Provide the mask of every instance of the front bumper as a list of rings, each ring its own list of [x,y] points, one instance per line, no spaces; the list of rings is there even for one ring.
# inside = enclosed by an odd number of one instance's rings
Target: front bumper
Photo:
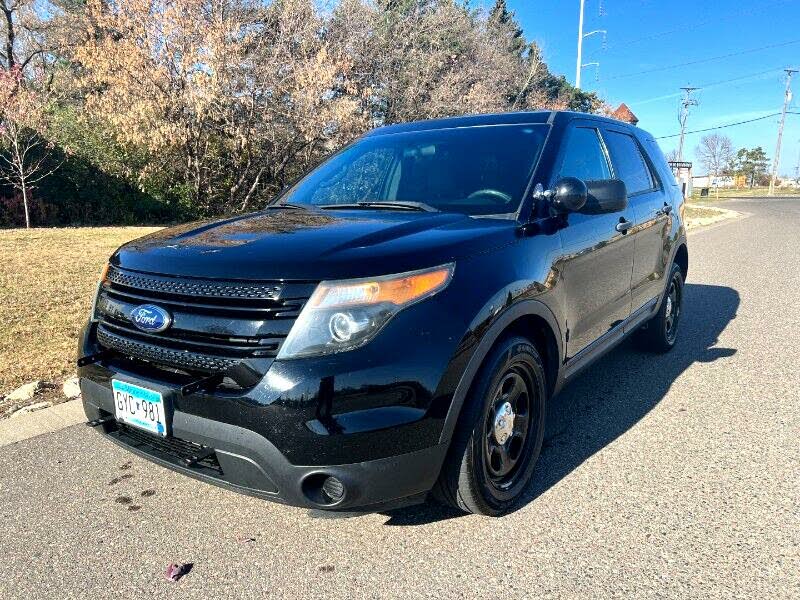
[[[120,425],[115,420],[107,420],[99,426],[103,434],[116,443],[156,463],[189,476],[239,492],[269,500],[302,507],[341,510],[374,510],[404,505],[422,500],[435,483],[448,446],[443,444],[404,454],[355,463],[330,465],[294,465],[268,440],[254,431],[175,410],[172,420],[172,437],[162,438]],[[113,414],[113,400],[110,389],[89,379],[81,378],[81,387],[85,412],[88,420],[105,419]],[[333,503],[319,492],[325,477],[336,477],[344,486],[344,496]],[[211,453],[192,465],[187,465],[187,456]]]

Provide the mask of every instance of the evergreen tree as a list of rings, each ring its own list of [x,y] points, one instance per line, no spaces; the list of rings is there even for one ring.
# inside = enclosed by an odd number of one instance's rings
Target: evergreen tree
[[[523,32],[513,12],[508,10],[506,0],[496,0],[489,14],[488,24],[489,28],[504,39],[506,43],[506,49],[521,58],[528,49],[528,45]]]
[[[759,146],[752,149],[743,148],[739,149],[734,160],[736,173],[745,176],[751,188],[762,178],[768,173],[769,161],[763,149]]]

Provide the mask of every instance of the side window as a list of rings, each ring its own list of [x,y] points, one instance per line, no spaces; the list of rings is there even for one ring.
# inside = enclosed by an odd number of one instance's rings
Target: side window
[[[558,172],[558,177],[575,177],[585,181],[603,180],[611,178],[609,166],[596,129],[582,127],[578,127],[571,130],[568,134],[561,166]]]
[[[659,145],[651,136],[645,139],[646,152],[651,160],[650,166],[655,173],[658,179],[661,179],[662,183],[666,183],[669,185],[678,185],[676,175],[672,168],[668,163]]]
[[[656,187],[654,179],[636,141],[630,135],[613,131],[605,131],[604,135],[617,178],[624,181],[629,195],[654,189]]]

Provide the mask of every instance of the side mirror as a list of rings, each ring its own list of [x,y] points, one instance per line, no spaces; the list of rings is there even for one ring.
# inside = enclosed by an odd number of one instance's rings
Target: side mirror
[[[587,185],[582,180],[572,177],[564,177],[557,182],[552,192],[551,199],[551,206],[556,213],[560,214],[564,214],[581,210],[587,201],[588,195]]]
[[[618,212],[624,210],[627,206],[627,192],[625,184],[622,180],[616,179],[606,179],[587,182],[588,198],[583,208],[582,212],[589,214],[597,214]]]

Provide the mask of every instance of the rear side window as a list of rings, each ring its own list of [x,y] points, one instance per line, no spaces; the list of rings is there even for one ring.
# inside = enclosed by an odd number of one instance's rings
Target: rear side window
[[[643,156],[638,145],[632,136],[614,131],[605,131],[606,144],[608,148],[617,178],[624,181],[629,195],[654,189],[656,187],[655,181]]]
[[[653,169],[659,176],[662,181],[671,185],[677,185],[675,174],[669,165],[658,143],[652,138],[646,138],[646,151],[652,161],[651,165]]]
[[[558,172],[558,178],[565,177],[575,177],[585,181],[591,181],[602,180],[611,178],[610,169],[596,129],[579,127],[571,130],[568,134],[561,166]]]

